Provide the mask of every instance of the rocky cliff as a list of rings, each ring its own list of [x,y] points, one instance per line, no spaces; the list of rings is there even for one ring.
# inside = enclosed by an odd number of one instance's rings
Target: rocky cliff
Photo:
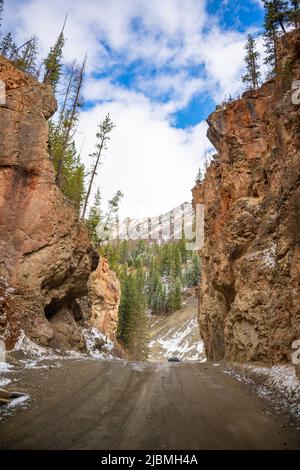
[[[208,136],[218,152],[207,171],[204,181],[196,186],[193,191],[194,204],[205,203],[205,244],[200,253],[202,260],[202,278],[200,287],[199,318],[201,333],[205,342],[207,357],[213,359],[247,360],[274,363],[291,359],[293,341],[300,338],[300,106],[292,87],[295,80],[300,80],[300,30],[283,37],[279,51],[282,74],[255,91],[245,93],[242,98],[219,109],[208,118]]]
[[[87,294],[87,282],[92,271],[96,269],[98,262],[98,257],[92,249],[85,227],[79,222],[72,206],[56,186],[53,167],[48,154],[48,132],[47,119],[56,111],[56,103],[49,87],[39,83],[33,78],[17,70],[4,58],[0,58],[0,78],[6,85],[6,101],[0,105],[0,336],[4,336],[9,348],[13,345],[21,330],[39,344],[55,347],[83,349],[85,345],[81,330],[76,323],[72,306],[75,299]]]

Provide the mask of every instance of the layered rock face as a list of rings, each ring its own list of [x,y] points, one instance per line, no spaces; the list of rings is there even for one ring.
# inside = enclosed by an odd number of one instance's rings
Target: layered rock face
[[[200,203],[205,204],[205,244],[200,253],[202,261],[202,278],[200,287],[199,316],[200,329],[209,359],[247,360],[274,363],[291,360],[293,340],[300,339],[300,107],[296,92],[291,89],[295,80],[300,80],[300,30],[286,36],[280,44],[280,61],[285,74],[268,82],[257,91],[245,93],[242,98],[213,113],[208,120],[209,127],[208,136],[218,152],[208,170],[203,182],[193,189],[194,204]]]
[[[116,273],[109,269],[109,268],[106,258],[101,258],[97,270],[91,274],[89,282],[89,289],[91,300],[91,314],[90,321],[91,325],[95,327],[107,336],[111,340],[115,342],[118,324],[118,311],[120,302],[121,292],[120,283],[116,275]]]
[[[54,170],[48,154],[48,131],[47,120],[55,111],[56,103],[49,87],[41,84],[31,77],[17,70],[4,58],[0,58],[0,78],[6,85],[6,103],[0,106],[0,335],[5,337],[8,347],[12,347],[21,330],[38,343],[46,346],[82,349],[85,345],[81,331],[76,322],[73,314],[72,305],[75,299],[87,294],[87,282],[91,273],[97,267],[98,257],[92,249],[86,229],[78,220],[72,205],[65,198],[55,184]]]
[[[110,269],[107,260],[101,256],[98,267],[91,275],[88,282],[88,294],[77,302],[78,319],[83,320],[85,324],[98,330],[104,334],[107,338],[116,343],[117,330],[118,326],[118,312],[121,295],[121,290],[120,283],[115,272]]]

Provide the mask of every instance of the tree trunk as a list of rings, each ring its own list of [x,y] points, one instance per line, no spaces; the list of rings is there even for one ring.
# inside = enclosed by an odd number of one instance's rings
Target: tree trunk
[[[70,136],[70,134],[74,121],[76,114],[76,112],[78,105],[80,94],[83,82],[84,75],[86,62],[86,58],[85,58],[80,71],[80,75],[78,85],[76,90],[76,94],[73,105],[70,120],[64,139],[63,143],[63,147],[61,157],[58,163],[58,166],[56,178],[56,183],[61,190],[63,183],[63,165],[66,151]]]
[[[105,134],[102,139],[101,143],[97,157],[96,162],[94,166],[90,181],[87,193],[83,210],[81,219],[84,220],[85,218],[86,213],[88,205],[88,203],[92,188],[94,178],[96,174],[97,169],[102,152],[103,147],[105,139]]]

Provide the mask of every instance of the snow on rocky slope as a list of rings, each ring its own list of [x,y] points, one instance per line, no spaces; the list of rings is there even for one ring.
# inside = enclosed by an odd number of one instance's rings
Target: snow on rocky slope
[[[157,315],[153,316],[150,325],[149,361],[164,361],[171,357],[177,357],[184,361],[198,361],[205,362],[205,357],[204,346],[200,336],[197,318],[197,308],[196,301],[193,299],[184,305],[182,309],[168,316]]]

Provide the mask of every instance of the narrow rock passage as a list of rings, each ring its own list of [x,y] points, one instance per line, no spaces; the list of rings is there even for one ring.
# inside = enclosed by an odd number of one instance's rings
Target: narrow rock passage
[[[290,425],[287,418],[266,410],[264,401],[258,397],[244,384],[223,373],[222,366],[215,368],[212,364],[190,363],[134,363],[119,361],[72,361],[64,361],[64,366],[45,369],[28,369],[23,371],[18,386],[32,397],[30,405],[3,419],[0,424],[0,449],[9,449],[183,449],[268,449],[297,448],[300,443],[300,432]]]

